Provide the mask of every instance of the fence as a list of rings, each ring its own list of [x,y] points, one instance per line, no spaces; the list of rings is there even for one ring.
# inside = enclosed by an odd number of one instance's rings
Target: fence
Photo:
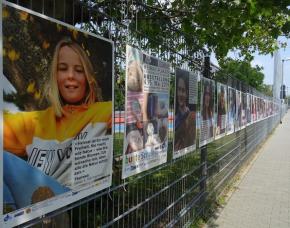
[[[172,148],[173,132],[169,131],[168,161],[164,164],[135,176],[121,180],[123,140],[123,112],[118,110],[124,105],[124,99],[115,100],[116,111],[115,116],[116,121],[114,137],[113,183],[111,187],[47,215],[25,224],[22,226],[49,227],[159,227],[189,226],[193,223],[210,207],[210,203],[223,189],[239,169],[251,156],[254,151],[279,123],[280,119],[279,115],[272,116],[248,126],[241,130],[210,143],[203,151],[199,149],[175,160],[172,159]],[[102,15],[114,22],[105,25],[106,30],[93,28],[95,33],[107,34],[109,38],[114,35],[116,47],[115,74],[119,80],[124,70],[124,42],[129,40],[120,39],[126,35],[126,26],[92,7],[91,1],[58,1],[52,0],[44,1],[17,1],[10,1],[47,15],[78,26],[91,31],[92,27],[86,27],[82,20],[88,15]],[[188,54],[185,47],[184,54],[177,53],[167,47],[167,55],[159,54],[162,58],[169,61],[174,54],[173,66],[182,65],[186,68],[190,66],[195,69],[209,71],[210,65],[204,64],[203,53],[197,53],[194,57],[188,58],[186,64],[183,57]],[[232,87],[261,96],[257,91],[231,78],[226,78],[225,82]],[[123,82],[115,85],[115,89],[124,94]],[[140,41],[132,39],[133,43],[139,41],[138,47],[142,48],[146,47],[144,39]],[[173,111],[173,94],[171,94],[170,105]],[[106,33],[112,30],[116,32],[112,35]],[[74,13],[67,13],[70,9]],[[126,19],[124,15],[123,21]]]

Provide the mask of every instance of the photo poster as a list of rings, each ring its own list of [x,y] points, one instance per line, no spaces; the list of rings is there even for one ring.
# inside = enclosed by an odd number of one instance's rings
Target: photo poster
[[[214,103],[215,85],[215,81],[204,77],[202,78],[201,87],[201,102],[200,113],[201,111],[200,118],[201,118],[200,125],[200,140],[199,145],[200,147],[205,145],[213,141],[214,137]]]
[[[126,178],[150,169],[166,162],[167,160],[168,138],[168,124],[170,73],[170,64],[149,55],[137,49],[127,45],[126,50],[126,81],[125,124],[125,132],[123,154],[122,179]]]
[[[252,95],[248,93],[247,93],[246,97],[247,99],[246,112],[247,122],[247,126],[249,126],[252,122],[252,114],[251,110],[252,106]]]
[[[1,148],[1,160],[3,160],[3,173],[1,177],[3,189],[3,220],[5,227],[16,226],[42,216],[97,192],[110,186],[112,177],[113,141],[112,133],[113,93],[113,42],[49,18],[11,3],[3,2],[2,8],[3,46],[3,70],[1,80],[3,87],[3,104],[1,108],[3,115],[3,148]]]
[[[259,97],[257,97],[257,121],[260,121],[261,119],[261,98]]]
[[[228,135],[234,133],[235,129],[235,124],[236,106],[236,93],[234,88],[230,87],[228,87],[228,97],[227,101],[228,105],[227,125],[227,129],[226,134]]]
[[[251,96],[252,100],[252,106],[251,110],[252,118],[252,123],[255,123],[257,120],[257,109],[256,96],[253,95]]]
[[[235,123],[235,131],[236,131],[240,130],[242,125],[241,122],[242,122],[241,113],[242,104],[241,100],[242,100],[241,92],[242,91],[236,90],[236,106]]]
[[[196,114],[198,95],[198,72],[192,72],[176,68],[175,77],[175,107],[174,111],[175,115],[174,122],[174,140],[173,144],[174,146],[173,155],[173,159],[180,157],[196,149]]]
[[[247,124],[247,93],[241,92],[241,129],[245,128]]]
[[[227,125],[227,115],[228,111],[227,102],[227,86],[221,83],[217,82],[217,113],[216,118],[217,118],[215,122],[216,123],[215,130],[215,139],[218,139],[226,135]]]

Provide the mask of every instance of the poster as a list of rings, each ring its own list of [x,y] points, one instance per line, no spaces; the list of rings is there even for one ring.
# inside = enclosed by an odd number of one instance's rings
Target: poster
[[[241,102],[242,97],[241,95],[241,91],[237,90],[236,91],[236,105],[235,122],[235,131],[236,131],[240,130],[242,125],[241,122],[242,120],[241,115],[241,111],[242,107]]]
[[[126,178],[144,171],[164,163],[167,161],[168,135],[168,120],[169,98],[170,72],[170,65],[158,59],[146,54],[139,50],[127,45],[126,50],[126,91],[125,114],[125,131],[123,155],[122,178]]]
[[[70,26],[10,3],[3,3],[2,19],[3,37],[3,76],[0,81],[3,86],[3,104],[1,108],[3,115],[3,148],[1,148],[1,160],[3,160],[3,175],[1,175],[1,184],[3,184],[3,220],[6,227],[15,226],[41,216],[99,191],[111,185],[112,167],[112,136],[113,88],[112,84],[113,74],[113,43],[89,33],[85,33]]]
[[[247,99],[246,112],[247,122],[247,126],[249,126],[252,122],[252,115],[251,111],[252,103],[252,95],[248,93],[247,94]]]
[[[201,123],[200,132],[200,141],[198,145],[203,146],[213,141],[214,135],[214,102],[215,86],[215,82],[212,80],[203,77],[202,79],[201,88],[201,111],[200,109],[201,114],[201,118],[200,125]]]
[[[198,95],[198,72],[195,73],[176,68],[175,87],[175,108],[174,131],[174,143],[173,141],[174,148],[173,157],[174,159],[191,152],[196,149],[196,111]]]
[[[245,128],[247,124],[247,112],[246,114],[247,110],[247,93],[241,92],[241,129]]]
[[[215,131],[215,139],[221,138],[222,137],[226,134],[227,122],[227,86],[223,84],[219,83],[217,83],[217,117]]]
[[[251,96],[252,100],[252,106],[251,111],[252,117],[252,121],[254,124],[257,120],[257,111],[256,111],[257,109],[256,96],[253,95]]]
[[[230,87],[228,87],[228,101],[227,99],[228,107],[227,124],[227,135],[232,134],[235,130],[235,122],[236,104],[236,93],[234,88]]]

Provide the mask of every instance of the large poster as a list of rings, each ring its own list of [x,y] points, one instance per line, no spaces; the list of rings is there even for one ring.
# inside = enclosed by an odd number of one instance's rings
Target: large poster
[[[227,136],[235,131],[235,122],[236,104],[236,93],[234,88],[230,87],[228,87],[228,107],[227,124]]]
[[[212,80],[203,77],[202,79],[201,88],[201,108],[200,113],[201,111],[200,132],[200,141],[199,145],[202,146],[207,144],[213,141],[214,135],[214,102],[215,86],[215,82]]]
[[[112,126],[113,96],[112,92],[113,66],[113,43],[97,36],[83,32],[67,25],[10,3],[4,3],[2,12],[3,28],[3,75],[0,80],[4,88],[3,94],[4,100],[2,109],[3,115],[3,151],[1,147],[1,160],[3,160],[3,174],[0,179],[3,187],[3,217],[5,226],[9,227],[18,225],[62,207],[103,189],[111,185],[112,167]]]
[[[175,109],[174,132],[174,147],[173,158],[177,158],[192,151],[196,149],[196,110],[198,94],[198,77],[197,73],[195,73],[176,68],[175,94]]]
[[[227,86],[223,84],[219,83],[217,83],[217,116],[215,132],[215,138],[217,139],[222,137],[226,134],[227,122]]]
[[[125,131],[123,157],[123,162],[122,179],[144,171],[161,164],[167,162],[168,134],[168,118],[169,100],[170,68],[169,64],[142,52],[128,45],[126,51],[126,93],[125,116]]]

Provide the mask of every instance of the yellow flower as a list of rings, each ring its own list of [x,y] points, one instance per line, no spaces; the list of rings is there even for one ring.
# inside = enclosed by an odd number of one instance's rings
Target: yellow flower
[[[21,11],[19,14],[20,20],[24,20],[23,21],[27,20],[27,19],[29,15],[27,12]]]
[[[43,49],[45,49],[49,48],[50,44],[49,42],[45,41],[43,41],[42,46]]]
[[[35,92],[34,95],[34,99],[39,100],[41,96],[41,91],[39,90]]]
[[[35,91],[35,82],[34,81],[30,83],[29,84],[27,88],[27,92],[30,93],[34,93]]]
[[[20,53],[15,51],[14,49],[13,49],[9,51],[8,54],[9,59],[12,61],[18,60],[20,56]]]
[[[3,7],[2,17],[4,18],[8,18],[10,16],[9,13],[9,12],[6,7]]]

